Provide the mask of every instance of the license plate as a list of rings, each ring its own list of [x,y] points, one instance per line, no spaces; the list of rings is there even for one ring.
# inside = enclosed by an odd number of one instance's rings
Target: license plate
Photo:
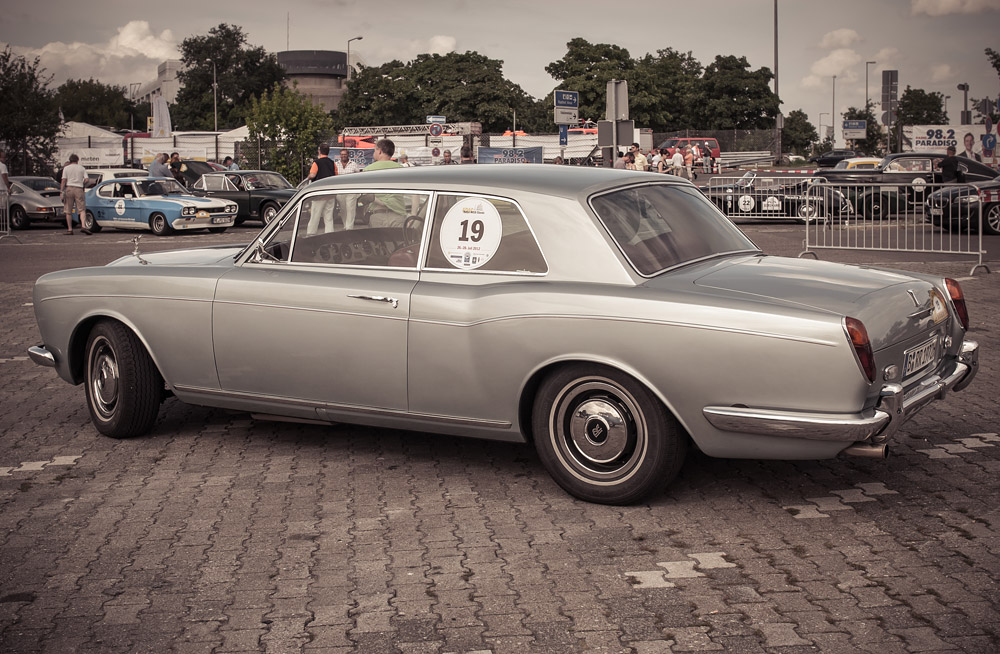
[[[930,214],[934,216],[939,216],[943,215],[943,210],[940,208],[936,207],[932,207],[930,210]]]
[[[903,376],[906,377],[913,373],[922,369],[935,362],[937,353],[937,338],[935,337],[919,345],[904,352],[904,369]]]
[[[230,222],[230,218],[223,216],[218,216],[216,217],[212,217],[211,221],[213,225],[214,224],[226,223]]]

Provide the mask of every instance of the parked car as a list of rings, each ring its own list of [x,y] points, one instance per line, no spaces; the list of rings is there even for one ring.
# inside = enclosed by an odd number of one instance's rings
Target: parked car
[[[924,203],[929,195],[927,184],[939,184],[943,181],[938,165],[946,155],[942,153],[908,152],[887,155],[875,169],[824,170],[819,176],[832,184],[847,195],[857,211],[867,218],[875,220],[911,209]],[[959,158],[959,168],[967,182],[986,181],[997,178],[998,173],[988,166],[972,160]]]
[[[87,188],[91,188],[95,186],[99,183],[110,179],[143,177],[148,176],[148,171],[138,168],[93,168],[87,170],[88,179],[85,184]]]
[[[296,190],[283,176],[275,172],[254,170],[246,171],[240,170],[205,174],[193,184],[192,191],[194,195],[217,198],[236,203],[239,207],[236,223],[240,224],[246,220],[260,220],[266,225],[271,221],[283,205],[295,196]]]
[[[838,190],[818,185],[815,179],[787,177],[773,178],[761,178],[754,170],[749,172],[727,184],[723,178],[717,178],[701,190],[724,213],[731,218],[745,217],[786,219],[791,218],[806,222],[820,218],[836,217],[843,218],[853,213],[853,206],[843,193]]]
[[[181,179],[176,180],[187,188],[191,188],[203,174],[205,174],[218,171],[214,164],[204,161],[185,159],[180,161],[180,171]],[[170,161],[166,164],[170,167]]]
[[[875,169],[881,162],[881,158],[875,157],[852,157],[854,158],[843,159],[836,164],[833,168],[836,170],[853,169]]]
[[[811,157],[808,161],[820,167],[832,167],[841,161],[845,159],[858,157],[860,155],[853,150],[841,149],[836,149]]]
[[[86,203],[87,209],[83,227],[96,233],[105,227],[150,230],[159,237],[177,230],[207,229],[211,232],[223,232],[234,224],[237,208],[235,203],[209,198],[192,196],[173,178],[146,177],[142,178],[122,178],[101,183],[86,192]]]
[[[11,229],[27,229],[33,221],[64,221],[64,212],[59,183],[51,177],[27,176],[8,177],[11,183],[9,199],[9,216]]]
[[[712,137],[694,136],[696,137],[674,137],[666,139],[657,146],[662,152],[666,148],[668,156],[672,156],[676,148],[686,146],[690,147],[696,145],[704,152],[704,148],[708,148],[711,152],[713,160],[719,158],[721,151],[718,141]]]
[[[954,232],[969,232],[978,230],[980,211],[982,212],[982,230],[984,234],[1000,235],[1000,179],[987,182],[979,182],[969,185],[947,186],[929,195],[926,205],[926,216],[931,223],[946,230]]]
[[[42,340],[28,354],[71,384],[83,384],[90,416],[98,432],[126,438],[152,430],[162,400],[170,394],[187,403],[251,412],[256,418],[408,429],[518,442],[531,441],[554,480],[575,497],[601,503],[633,503],[664,487],[678,472],[690,443],[711,457],[813,459],[848,454],[880,458],[903,422],[928,404],[970,384],[977,370],[979,345],[965,336],[970,321],[961,287],[953,279],[764,254],[690,183],[667,175],[610,169],[513,165],[424,167],[323,179],[304,190],[248,245],[126,255],[101,268],[58,271],[37,280],[32,302]],[[323,231],[318,221],[352,205],[370,215],[369,226]]]

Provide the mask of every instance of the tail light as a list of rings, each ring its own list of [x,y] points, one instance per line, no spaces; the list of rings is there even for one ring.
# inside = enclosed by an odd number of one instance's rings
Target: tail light
[[[950,297],[955,308],[956,313],[959,320],[964,329],[968,330],[970,324],[968,310],[965,301],[963,292],[959,283],[953,279],[947,278],[945,281]]]
[[[844,322],[847,333],[855,352],[860,367],[870,383],[874,382],[876,373],[874,357],[867,331],[865,327],[861,321],[851,317],[846,317]]]

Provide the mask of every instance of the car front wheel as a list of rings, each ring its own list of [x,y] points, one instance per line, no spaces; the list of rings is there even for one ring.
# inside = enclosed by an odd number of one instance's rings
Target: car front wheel
[[[151,216],[149,220],[151,231],[158,236],[163,236],[169,234],[172,230],[172,229],[164,214],[156,213]]]
[[[984,208],[983,213],[983,232],[987,234],[996,235],[1000,235],[1000,204],[993,204]]]
[[[98,224],[93,214],[90,210],[86,210],[82,226],[85,229],[94,233],[100,232],[102,228],[100,224]]]
[[[262,207],[260,211],[261,219],[264,225],[268,225],[274,218],[277,214],[279,209],[274,203],[268,203]]]
[[[103,320],[95,326],[88,337],[86,352],[86,376],[85,385],[88,408],[92,422],[100,433],[115,438],[126,438],[141,435],[151,428],[157,416],[163,388],[163,380],[144,346],[135,334],[121,323]]]
[[[683,461],[686,448],[686,437],[678,423],[657,398],[643,385],[624,373],[597,365],[579,364],[564,368],[549,376],[539,388],[533,411],[532,423],[535,446],[541,460],[554,480],[569,493],[583,500],[606,504],[625,504],[637,502],[656,490],[663,488],[675,477]]]

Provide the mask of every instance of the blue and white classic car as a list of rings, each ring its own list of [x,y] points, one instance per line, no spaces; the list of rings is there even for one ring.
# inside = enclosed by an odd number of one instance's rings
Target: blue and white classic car
[[[83,225],[85,229],[96,232],[105,227],[124,229],[148,229],[160,236],[168,234],[175,230],[207,229],[211,232],[223,232],[234,224],[238,208],[235,203],[191,195],[175,179],[146,177],[113,179],[99,183],[86,193],[86,214]]]

